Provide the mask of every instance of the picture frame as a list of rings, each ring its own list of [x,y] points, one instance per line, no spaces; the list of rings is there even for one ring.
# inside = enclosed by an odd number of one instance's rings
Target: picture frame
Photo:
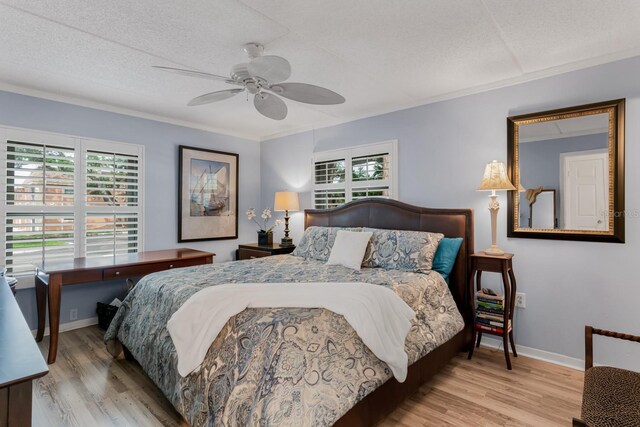
[[[239,154],[180,145],[179,150],[178,230],[178,242],[187,242],[232,239],[238,239],[238,202]]]

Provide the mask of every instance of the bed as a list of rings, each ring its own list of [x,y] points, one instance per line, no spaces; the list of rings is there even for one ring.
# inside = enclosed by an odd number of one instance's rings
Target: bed
[[[448,286],[437,272],[421,273],[367,267],[359,271],[339,266],[328,266],[316,260],[284,255],[252,260],[193,267],[149,275],[141,280],[118,312],[104,339],[115,354],[120,343],[126,354],[136,360],[182,415],[192,425],[316,425],[361,426],[374,424],[445,365],[451,358],[471,345],[471,309],[467,293],[469,256],[473,251],[473,218],[471,209],[431,209],[415,207],[395,201],[367,199],[350,203],[333,210],[305,210],[305,227],[363,227],[438,232],[450,237],[464,237]],[[410,363],[407,379],[402,384],[395,380],[386,364],[374,356],[340,315],[324,309],[259,308],[246,310],[231,319],[210,347],[200,368],[183,378],[176,371],[176,352],[166,327],[169,317],[192,295],[203,288],[222,283],[267,282],[315,282],[319,279],[331,282],[364,282],[389,287],[415,310],[418,319],[408,334],[405,347]]]

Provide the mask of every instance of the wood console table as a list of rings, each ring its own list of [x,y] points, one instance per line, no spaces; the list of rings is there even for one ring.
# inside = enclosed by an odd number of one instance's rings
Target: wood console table
[[[47,366],[38,347],[34,341],[30,330],[5,279],[0,277],[0,426],[23,427],[32,426],[32,381],[47,374],[48,370]]]
[[[212,263],[215,254],[191,249],[173,249],[169,250],[150,251],[127,255],[92,259],[80,258],[51,262],[40,265],[37,269],[36,276],[36,295],[38,318],[38,325],[36,341],[41,341],[44,335],[45,323],[46,303],[48,298],[50,336],[48,359],[49,364],[55,363],[57,351],[59,329],[61,293],[62,286],[91,282],[112,280],[122,278],[141,276],[151,273],[174,268],[193,266]]]

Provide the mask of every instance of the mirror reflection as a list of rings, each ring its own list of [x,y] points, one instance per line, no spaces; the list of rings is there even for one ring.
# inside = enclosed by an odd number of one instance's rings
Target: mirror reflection
[[[519,214],[518,222],[520,228],[576,230],[608,231],[609,193],[609,112],[529,123],[523,123],[518,126]]]
[[[624,155],[625,99],[619,99],[584,105],[507,117],[508,159],[508,175],[517,190],[511,191],[508,198],[508,213],[507,236],[514,237],[624,243],[625,227]]]

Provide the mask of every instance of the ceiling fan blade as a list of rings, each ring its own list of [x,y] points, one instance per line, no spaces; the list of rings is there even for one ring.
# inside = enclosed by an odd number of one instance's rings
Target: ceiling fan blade
[[[337,93],[325,88],[309,84],[301,83],[281,83],[276,85],[271,86],[269,90],[283,97],[296,101],[309,104],[322,105],[330,105],[341,104],[345,102],[345,98]]]
[[[282,57],[271,55],[261,56],[255,58],[248,64],[247,69],[249,73],[252,77],[259,77],[269,82],[274,83],[282,82],[290,77],[291,73],[291,67],[288,61]]]
[[[243,92],[245,89],[229,89],[205,94],[197,97],[188,102],[187,106],[194,106],[206,104],[215,102],[227,99],[234,96],[239,93]]]
[[[227,77],[217,75],[209,73],[191,70],[186,69],[182,69],[170,67],[160,66],[153,65],[152,67],[160,70],[188,76],[201,78],[218,81],[223,81],[227,83],[232,84],[241,85],[241,84]]]
[[[254,98],[254,106],[262,115],[275,120],[282,120],[287,117],[288,110],[286,105],[282,99],[270,93],[261,92],[256,94]]]

